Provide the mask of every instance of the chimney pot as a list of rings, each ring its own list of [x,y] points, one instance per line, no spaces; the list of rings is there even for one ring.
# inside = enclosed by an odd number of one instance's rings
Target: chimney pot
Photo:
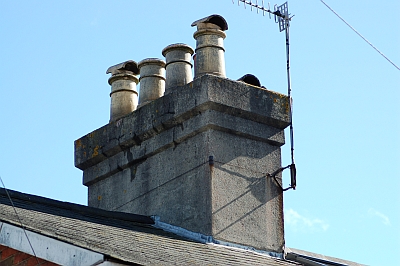
[[[139,81],[136,75],[140,73],[136,62],[131,60],[125,62],[109,67],[106,72],[108,74],[112,74],[108,81],[111,86],[111,91],[110,95],[111,99],[110,110],[110,122],[114,121],[136,110],[138,103],[138,95],[136,87]]]
[[[140,71],[140,84],[139,107],[140,107],[146,104],[163,96],[165,91],[165,61],[155,58],[150,58],[142,60],[138,63],[138,67]]]
[[[180,43],[176,44],[172,44],[166,47],[162,50],[162,54],[166,59],[166,93],[168,93],[170,88],[178,86],[182,86],[192,81],[193,80],[192,71],[191,57],[194,52],[193,48],[185,44]]]
[[[196,40],[195,70],[194,68],[195,79],[205,74],[211,74],[223,77],[226,77],[224,53],[225,51],[223,44],[223,40],[227,37],[224,31],[228,29],[228,25],[223,17],[219,15],[212,15],[196,21],[192,23],[192,26],[197,26],[197,30],[193,35]]]
[[[247,74],[238,79],[238,81],[244,82],[244,83],[259,87],[261,87],[261,84],[258,78],[255,76],[251,74]]]

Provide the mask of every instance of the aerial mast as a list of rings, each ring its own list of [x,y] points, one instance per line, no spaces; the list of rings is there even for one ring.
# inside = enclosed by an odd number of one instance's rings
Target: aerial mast
[[[264,0],[262,0],[261,6],[258,4],[258,0],[254,1],[238,0],[238,4],[243,3],[244,7],[250,6],[251,12],[255,8],[258,14],[261,9],[264,17],[267,12],[271,20],[271,14],[274,15],[275,22],[279,24],[279,28],[280,32],[285,31],[286,41],[286,63],[287,77],[288,95],[290,107],[290,134],[291,156],[291,164],[285,167],[279,169],[272,174],[268,174],[275,178],[278,173],[290,167],[291,177],[291,183],[289,188],[283,189],[284,191],[290,189],[295,189],[296,185],[296,169],[294,159],[294,139],[292,118],[293,114],[293,106],[291,94],[290,64],[289,33],[290,22],[293,16],[290,15],[288,11],[288,3],[286,2],[280,6],[274,5],[274,9],[273,12],[270,8],[270,4],[268,2],[268,9],[264,5]],[[234,3],[234,0],[231,1]]]

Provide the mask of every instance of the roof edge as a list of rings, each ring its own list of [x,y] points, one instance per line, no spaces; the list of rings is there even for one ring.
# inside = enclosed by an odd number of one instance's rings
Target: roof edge
[[[346,260],[315,253],[297,249],[293,248],[285,247],[285,255],[286,259],[303,263],[307,262],[310,263],[305,265],[315,265],[315,263],[322,264],[320,265],[342,266],[364,266],[366,265]]]
[[[31,231],[31,230],[19,227],[6,222],[1,222],[0,224],[2,229],[0,235],[0,245],[5,246],[41,259],[61,265],[97,265],[105,260],[104,255],[100,253],[84,248],[56,239]],[[34,252],[32,246],[35,246],[35,251]],[[14,237],[3,237],[8,235]],[[28,238],[29,244],[28,243],[25,238]],[[46,247],[44,248],[36,248],[36,247]]]
[[[24,193],[12,190],[7,189],[6,191],[3,187],[0,191],[0,197],[7,197],[8,199],[7,191],[8,193],[12,200],[13,199],[32,202],[44,205],[51,206],[68,210],[74,211],[81,214],[86,215],[94,215],[109,218],[138,223],[142,224],[146,224],[153,225],[155,222],[151,217],[142,215],[120,212],[103,210],[101,209],[69,202],[65,202],[34,195]]]

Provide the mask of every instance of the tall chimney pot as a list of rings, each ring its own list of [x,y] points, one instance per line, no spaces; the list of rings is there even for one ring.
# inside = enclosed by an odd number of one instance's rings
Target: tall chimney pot
[[[136,110],[138,105],[138,93],[136,87],[139,81],[137,75],[139,74],[139,70],[136,62],[131,60],[112,66],[106,70],[106,74],[112,74],[108,81],[111,86],[111,91],[110,95],[111,99],[110,110],[110,123]]]
[[[140,72],[140,84],[139,107],[140,107],[146,104],[163,96],[165,91],[165,61],[155,58],[150,58],[142,60],[138,64]]]
[[[191,26],[197,26],[197,30],[193,35],[196,40],[195,70],[194,68],[195,79],[205,74],[211,74],[223,77],[226,77],[224,56],[225,50],[223,44],[223,40],[227,37],[224,31],[229,28],[226,21],[221,15],[212,15],[205,18],[193,22]]]
[[[166,93],[168,93],[170,88],[178,86],[182,86],[192,81],[193,79],[192,70],[191,57],[194,52],[193,48],[185,44],[180,43],[176,44],[172,44],[164,48],[162,51],[163,56],[166,58]]]

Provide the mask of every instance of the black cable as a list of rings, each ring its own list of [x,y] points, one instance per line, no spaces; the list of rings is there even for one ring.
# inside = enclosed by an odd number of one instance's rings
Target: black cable
[[[32,245],[29,238],[27,234],[24,226],[16,210],[15,206],[3,181],[0,175],[0,180],[7,195],[7,196],[11,203],[13,209],[15,213],[23,231],[26,237],[32,251],[34,256],[36,259],[38,265],[40,265],[40,263]]]

